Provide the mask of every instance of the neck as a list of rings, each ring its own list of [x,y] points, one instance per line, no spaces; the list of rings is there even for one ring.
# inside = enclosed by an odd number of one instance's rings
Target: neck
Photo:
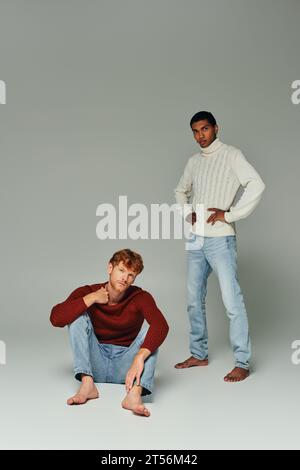
[[[114,289],[109,280],[105,286],[105,287],[109,294],[109,304],[116,304],[120,302],[124,296],[124,295],[126,291],[120,293]]]
[[[207,156],[214,153],[218,151],[222,145],[222,143],[217,136],[216,136],[214,140],[211,142],[209,146],[201,148],[201,153],[205,156]]]

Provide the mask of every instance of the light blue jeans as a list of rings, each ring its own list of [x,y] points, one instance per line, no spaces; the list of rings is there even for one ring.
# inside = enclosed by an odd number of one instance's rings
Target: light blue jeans
[[[229,329],[231,342],[236,366],[241,368],[248,369],[251,352],[247,314],[237,274],[237,259],[236,236],[210,237],[203,237],[192,234],[186,244],[188,267],[187,281],[188,303],[188,314],[190,322],[190,349],[192,356],[202,360],[208,357],[208,336],[205,303],[208,277],[213,270],[217,275],[225,308],[230,322]]]
[[[81,374],[91,375],[96,383],[113,383],[124,384],[127,372],[131,365],[136,354],[139,350],[143,342],[148,330],[148,325],[144,324],[136,338],[129,347],[101,343],[95,335],[92,323],[88,313],[86,312],[68,326],[70,341],[72,347],[75,378],[81,381]],[[140,383],[143,388],[142,395],[148,395],[152,393],[153,389],[155,367],[158,353],[158,349],[146,359],[141,377]]]

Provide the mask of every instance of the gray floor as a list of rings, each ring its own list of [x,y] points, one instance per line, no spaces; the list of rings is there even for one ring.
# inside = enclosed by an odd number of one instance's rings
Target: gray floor
[[[299,369],[290,362],[289,342],[283,341],[277,349],[254,342],[255,351],[252,376],[242,384],[225,384],[222,379],[233,363],[229,346],[219,333],[215,331],[212,324],[211,362],[209,367],[177,371],[173,367],[174,362],[186,358],[188,351],[183,341],[172,331],[167,342],[161,349],[156,381],[156,392],[148,405],[152,414],[149,419],[138,417],[121,408],[120,403],[124,394],[123,385],[99,384],[100,398],[82,406],[72,407],[66,406],[66,399],[76,390],[77,384],[72,378],[71,361],[66,330],[48,329],[42,339],[27,336],[26,340],[8,340],[7,365],[1,367],[1,399],[0,403],[1,423],[0,448],[5,449],[178,449],[300,448],[298,428],[300,420],[299,399]]]

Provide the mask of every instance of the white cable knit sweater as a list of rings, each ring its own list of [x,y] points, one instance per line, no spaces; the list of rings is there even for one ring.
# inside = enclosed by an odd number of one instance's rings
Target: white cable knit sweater
[[[202,236],[213,237],[235,235],[235,221],[245,218],[255,209],[261,198],[265,185],[259,175],[253,167],[246,159],[240,150],[232,146],[222,143],[217,137],[207,148],[201,148],[201,152],[194,155],[189,159],[175,192],[176,201],[182,207],[190,202],[190,198],[193,191],[192,207],[194,211],[197,204],[204,204],[204,224],[193,224],[192,232]],[[229,212],[224,213],[226,222],[217,221],[214,225],[205,223],[207,219],[214,212],[206,210],[210,208],[218,208]],[[244,188],[244,192],[238,202],[233,206],[233,201],[241,184]],[[185,218],[188,213],[184,211]]]

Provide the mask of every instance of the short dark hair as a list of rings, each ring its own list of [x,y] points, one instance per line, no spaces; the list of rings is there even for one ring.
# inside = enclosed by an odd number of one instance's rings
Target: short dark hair
[[[210,124],[214,126],[217,124],[216,121],[216,120],[212,113],[207,111],[200,111],[195,114],[190,121],[190,127],[192,127],[192,124],[201,120],[205,120],[206,119]]]

